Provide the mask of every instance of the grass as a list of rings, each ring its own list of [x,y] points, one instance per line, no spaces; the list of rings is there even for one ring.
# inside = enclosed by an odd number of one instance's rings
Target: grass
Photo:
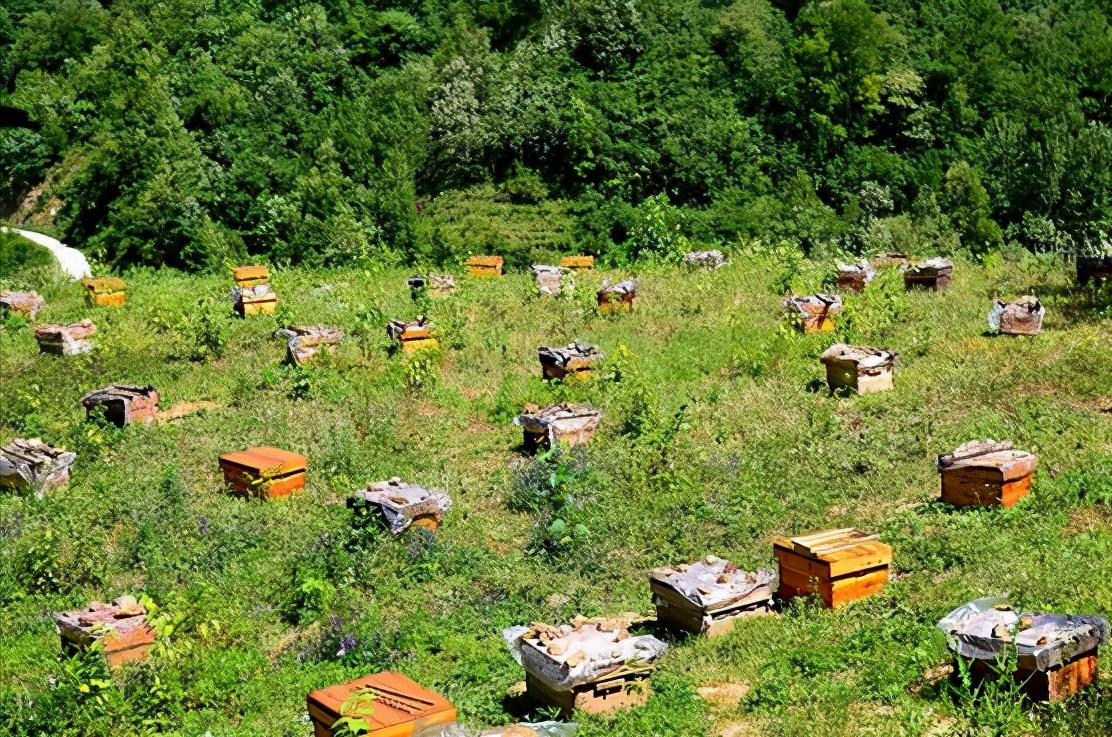
[[[1082,613],[1112,613],[1112,353],[1108,296],[1078,291],[1062,265],[1033,258],[982,265],[960,259],[949,292],[904,294],[894,274],[850,297],[839,335],[802,336],[781,325],[777,285],[812,292],[829,277],[829,264],[805,263],[786,270],[777,255],[753,251],[717,272],[646,268],[635,313],[602,319],[591,306],[602,271],[582,276],[573,298],[541,298],[526,275],[462,283],[455,296],[414,306],[400,270],[277,271],[278,316],[239,320],[231,317],[228,276],[145,271],[128,272],[129,301],[120,309],[85,307],[79,285],[56,282],[40,271],[9,274],[0,288],[37,288],[47,301],[40,323],[93,318],[98,328],[94,353],[68,360],[39,354],[26,323],[11,317],[0,332],[0,440],[36,436],[79,453],[69,487],[44,498],[0,495],[0,725],[10,735],[119,735],[307,736],[306,691],[384,668],[398,669],[450,697],[471,725],[502,724],[515,712],[506,692],[524,676],[501,642],[500,629],[534,620],[562,622],[577,614],[651,613],[647,571],[712,553],[749,567],[772,565],[771,542],[777,535],[850,525],[876,532],[895,548],[895,578],[879,596],[830,612],[797,603],[779,617],[750,620],[722,639],[675,641],[653,678],[654,694],[647,706],[608,718],[582,716],[580,737],[748,735],[1042,735],[1105,737],[1112,724],[1112,680],[1061,706],[1021,705],[1004,689],[972,698],[952,695],[938,675],[950,656],[935,621],[972,597],[1009,591],[1016,606]],[[62,659],[49,612],[127,593],[143,594],[158,607],[159,645],[150,660],[109,677],[96,657]],[[981,437],[1007,438],[1040,456],[1033,493],[1012,510],[958,511],[939,503],[934,455]],[[356,524],[342,502],[353,489],[393,475],[449,491],[455,505],[437,536],[412,531],[398,539]],[[607,413],[589,449],[554,463],[524,458],[512,419],[524,402],[591,401]],[[309,456],[308,488],[286,501],[265,503],[234,498],[223,489],[218,454],[264,443]],[[902,355],[893,392],[838,399],[821,390],[820,352],[837,338],[896,349]],[[85,422],[78,397],[110,382],[151,383],[161,390],[164,408],[185,403],[206,407],[174,420],[120,431]],[[608,359],[596,378],[581,387],[543,384],[535,347],[575,338],[600,344]],[[349,340],[332,360],[303,370],[283,365],[285,346],[272,333],[287,323],[325,323],[343,328]],[[1018,339],[985,335],[990,299],[1033,289],[1049,308],[1042,336]],[[383,323],[423,311],[439,326],[444,353],[431,358],[391,356]],[[733,697],[707,703],[698,687],[734,683]],[[555,469],[564,503],[545,493]]]

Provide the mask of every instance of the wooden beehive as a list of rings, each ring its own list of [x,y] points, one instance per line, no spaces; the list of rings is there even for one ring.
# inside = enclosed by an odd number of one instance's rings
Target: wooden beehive
[[[25,292],[11,291],[0,291],[0,313],[15,313],[32,320],[36,317],[37,313],[46,303],[38,293],[32,291]]]
[[[150,647],[155,639],[155,632],[146,621],[146,610],[131,597],[122,597],[109,604],[93,601],[86,609],[55,613],[53,617],[61,639],[63,650],[70,652],[82,652],[98,641],[110,667],[116,668],[128,662],[144,660],[148,656]]]
[[[650,585],[659,621],[685,632],[696,634],[704,633],[711,637],[730,632],[741,618],[769,614],[772,597],[771,585],[775,575],[770,569],[751,572],[738,569],[727,561],[710,556],[705,559],[686,565],[654,570],[650,577]]]
[[[451,497],[446,493],[436,489],[428,489],[405,482],[396,476],[388,480],[369,485],[366,490],[360,490],[347,500],[347,506],[359,515],[365,514],[368,509],[375,509],[392,534],[399,535],[411,526],[434,531],[440,528],[444,516],[451,507]]]
[[[592,376],[595,361],[603,359],[603,355],[596,346],[574,342],[562,347],[541,346],[537,351],[542,368],[543,380],[586,381]]]
[[[639,281],[631,279],[611,285],[607,279],[597,293],[597,305],[601,314],[610,314],[623,311],[632,312],[634,308],[634,302]]]
[[[832,392],[843,390],[859,393],[870,393],[890,390],[893,385],[894,367],[897,354],[884,349],[836,344],[826,350],[819,359],[825,364],[828,384]]]
[[[1077,280],[1079,284],[1084,286],[1093,281],[1099,281],[1112,280],[1112,256],[1078,256],[1076,264],[1077,272]]]
[[[258,265],[236,267],[233,271],[235,286],[233,290],[233,299],[235,312],[242,317],[246,317],[261,314],[274,314],[276,310],[277,296],[271,289],[269,283],[269,271],[266,266]]]
[[[41,353],[70,356],[90,352],[94,346],[91,337],[97,331],[91,320],[86,319],[78,323],[64,325],[52,324],[40,326],[33,330]]]
[[[563,256],[560,261],[560,266],[564,268],[579,271],[588,271],[594,269],[594,256],[582,255]]]
[[[458,714],[454,706],[442,696],[421,686],[401,673],[383,672],[313,691],[307,697],[308,714],[313,726],[314,737],[332,737],[334,724],[341,717],[364,719],[370,728],[362,733],[368,737],[407,737],[417,730],[434,725],[455,723]]]
[[[88,418],[92,419],[99,413],[103,413],[104,419],[118,427],[122,427],[133,422],[140,422],[148,424],[155,419],[159,411],[160,393],[153,386],[139,386],[120,384],[111,384],[106,387],[86,394],[81,400]]]
[[[954,264],[945,258],[933,258],[926,261],[904,267],[904,277],[905,289],[921,288],[936,291],[946,290],[950,282]]]
[[[556,446],[572,447],[585,444],[589,441],[597,428],[602,417],[602,411],[589,406],[560,403],[543,408],[529,407],[513,421],[523,428],[523,444],[528,451],[535,451],[541,448],[552,448]]]
[[[556,295],[561,293],[563,285],[563,277],[567,271],[564,267],[547,265],[536,264],[532,266],[532,270],[537,288],[542,294],[552,295]]]
[[[836,288],[843,290],[862,292],[876,275],[876,270],[868,260],[863,259],[853,264],[838,264],[837,270]]]
[[[504,259],[500,256],[488,255],[478,255],[470,257],[466,260],[465,265],[468,269],[469,275],[474,278],[485,278],[498,277],[502,276]]]
[[[418,351],[439,349],[439,342],[433,337],[431,324],[425,317],[421,316],[417,320],[408,322],[397,320],[390,321],[386,326],[387,333],[397,344],[404,354],[408,354]]]
[[[41,498],[45,492],[65,486],[69,480],[69,470],[76,459],[76,453],[50,446],[37,438],[15,439],[0,449],[0,488],[25,489],[32,491],[37,498]]]
[[[848,528],[776,540],[774,544],[774,554],[779,561],[780,597],[786,601],[798,596],[815,595],[830,609],[844,603],[878,593],[888,580],[892,553],[891,548],[870,535]]]
[[[788,297],[781,301],[781,304],[795,322],[796,327],[803,333],[830,332],[836,328],[833,317],[843,312],[843,301],[838,295],[821,294]]]
[[[297,489],[304,488],[307,468],[307,457],[292,452],[270,447],[256,447],[245,450],[227,453],[220,455],[220,465],[224,475],[225,483],[235,491],[247,495],[269,499],[287,496]]]
[[[653,668],[644,666],[629,666],[617,669],[598,679],[562,690],[553,688],[543,680],[526,671],[526,691],[533,700],[559,709],[565,717],[570,717],[576,710],[591,714],[604,714],[645,704],[652,694],[650,679]]]
[[[115,277],[85,277],[80,281],[86,290],[86,296],[89,303],[98,306],[120,306],[126,302],[126,283],[122,279]]]
[[[1005,335],[1035,335],[1041,332],[1045,310],[1036,296],[1028,295],[1009,303],[997,300],[989,314],[989,326]]]
[[[941,497],[943,501],[959,506],[999,506],[1007,508],[1013,506],[1029,492],[1038,457],[1025,451],[1014,449],[1012,443],[983,440],[964,444],[948,455],[942,455],[937,459],[941,477]]]

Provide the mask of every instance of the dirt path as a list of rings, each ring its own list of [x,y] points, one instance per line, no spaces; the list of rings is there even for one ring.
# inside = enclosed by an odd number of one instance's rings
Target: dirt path
[[[91,275],[90,266],[85,256],[79,251],[62,243],[56,239],[36,232],[23,230],[16,228],[5,227],[0,227],[3,232],[12,231],[43,247],[47,248],[54,256],[64,273],[74,280]]]

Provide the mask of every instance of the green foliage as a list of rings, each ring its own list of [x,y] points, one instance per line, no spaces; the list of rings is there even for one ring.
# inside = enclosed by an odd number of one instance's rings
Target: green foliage
[[[12,232],[0,232],[0,276],[10,278],[20,271],[38,268],[47,268],[54,263],[54,259],[48,250]]]

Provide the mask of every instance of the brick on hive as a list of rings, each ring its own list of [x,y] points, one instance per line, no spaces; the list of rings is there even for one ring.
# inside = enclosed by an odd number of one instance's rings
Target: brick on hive
[[[594,257],[587,255],[569,255],[561,258],[560,263],[561,267],[574,271],[589,271],[594,269]]]
[[[1006,335],[1034,335],[1041,332],[1045,312],[1045,308],[1035,296],[1028,295],[1021,297],[1012,303],[1007,303],[997,300],[988,316],[989,328]]]
[[[498,277],[502,276],[504,260],[501,256],[489,255],[477,255],[469,258],[465,261],[465,265],[468,269],[469,275],[474,278],[485,278]]]
[[[996,680],[1000,662],[1015,663],[1014,681],[1029,698],[1038,701],[1060,701],[1093,683],[1097,679],[1099,646],[1108,642],[1109,626],[1107,619],[1097,616],[1015,612],[1001,597],[985,597],[960,606],[941,619],[936,627],[947,634],[949,646],[956,660],[965,660],[970,666],[969,670],[976,681]]]
[[[339,345],[343,337],[342,331],[329,326],[318,325],[314,326],[290,326],[277,331],[277,335],[286,339],[288,348],[288,360],[295,365],[303,365],[309,363],[322,351],[326,351]]]
[[[0,312],[18,314],[33,321],[37,314],[45,305],[45,300],[35,291],[0,291]]]
[[[886,349],[848,345],[839,343],[831,346],[819,357],[826,369],[827,380],[831,391],[846,390],[859,393],[871,393],[892,389],[895,362],[898,354]]]
[[[92,419],[102,412],[105,419],[119,428],[137,421],[148,424],[155,419],[159,411],[160,393],[154,387],[122,384],[110,384],[106,387],[87,393],[80,399],[88,418]]]
[[[529,627],[511,628],[503,633],[515,657],[526,670],[526,691],[536,701],[560,709],[565,716],[577,709],[590,713],[603,713],[643,704],[651,694],[650,677],[656,661],[667,648],[666,644],[651,635],[632,636],[622,622],[605,618],[587,619],[578,616],[572,623],[558,626],[536,623]]]
[[[396,476],[388,480],[369,485],[366,490],[360,490],[348,499],[348,507],[356,511],[362,508],[376,509],[393,535],[399,535],[411,526],[432,530],[439,528],[445,515],[451,507],[451,498],[447,493],[434,489],[428,489],[405,482]]]
[[[603,355],[596,346],[574,341],[563,347],[542,346],[538,348],[538,354],[542,369],[542,375],[545,380],[559,379],[564,380],[587,380],[592,374],[595,361],[603,359]]]
[[[86,319],[77,323],[69,324],[51,324],[39,326],[33,330],[41,352],[50,354],[70,356],[90,352],[93,347],[92,335],[97,331],[91,320]]]
[[[284,497],[305,486],[308,460],[303,455],[272,447],[263,446],[222,454],[219,460],[226,485],[236,492],[246,495],[270,499]]]
[[[602,315],[620,311],[633,311],[634,301],[639,283],[638,279],[629,279],[611,284],[609,278],[606,278],[597,293],[597,304]]]
[[[85,277],[80,281],[86,290],[86,296],[89,303],[96,306],[120,306],[126,302],[126,283],[118,277],[105,276],[103,277]]]
[[[806,296],[790,296],[783,299],[781,304],[800,331],[806,333],[829,332],[835,329],[833,317],[843,312],[843,302],[840,296],[829,294],[820,293]]]
[[[414,321],[391,320],[387,323],[386,330],[389,337],[395,341],[406,354],[420,350],[439,349],[439,344],[432,334],[432,324],[425,316],[420,316]]]
[[[863,291],[870,282],[874,279],[877,272],[873,265],[866,259],[862,259],[852,264],[838,263],[836,286],[840,289],[846,289],[858,292]]]
[[[578,724],[571,722],[544,721],[531,723],[519,723],[484,729],[473,729],[459,723],[426,727],[415,731],[412,737],[574,737],[578,729]]]
[[[421,275],[415,275],[407,279],[406,283],[411,292],[411,297],[415,299],[423,295],[434,297],[445,297],[455,290],[455,278],[450,275],[443,275],[431,274],[427,276]]]
[[[527,407],[525,411],[516,417],[514,422],[523,429],[523,439],[525,447],[530,450],[536,450],[542,447],[551,449],[559,445],[573,447],[587,443],[594,433],[603,416],[601,411],[588,405],[578,405],[567,403],[558,403],[540,409]]]
[[[933,257],[924,261],[905,265],[902,269],[906,289],[923,288],[935,291],[941,291],[947,288],[951,279],[953,264],[950,260],[940,257]]]
[[[155,632],[146,620],[146,609],[131,596],[123,596],[110,603],[92,601],[85,609],[53,613],[53,617],[61,639],[63,650],[70,652],[84,652],[95,642],[99,643],[110,667],[116,668],[128,662],[144,660],[148,656],[150,647],[155,639]]]
[[[940,455],[937,462],[941,478],[941,497],[943,501],[959,506],[1001,506],[1006,508],[1013,506],[1029,492],[1038,458],[1029,452],[1015,449],[1010,441],[999,442],[989,439],[968,442],[960,446],[950,454]]]
[[[1077,280],[1080,285],[1084,286],[1092,282],[1112,281],[1112,255],[1079,255],[1076,260]]]
[[[542,294],[551,295],[555,295],[561,293],[563,279],[568,270],[560,266],[544,265],[536,264],[532,266],[532,271],[537,288]]]
[[[27,489],[33,492],[36,498],[42,498],[45,492],[65,486],[69,480],[69,470],[76,459],[76,453],[53,447],[36,438],[30,439],[16,439],[0,448],[0,486],[17,490]]]
[[[683,259],[685,265],[696,268],[711,269],[716,269],[721,268],[727,264],[724,254],[720,251],[715,249],[690,252],[684,254]]]
[[[715,636],[729,632],[740,618],[770,613],[772,589],[775,573],[768,568],[751,572],[740,569],[727,561],[711,555],[701,560],[688,564],[654,570],[650,576],[650,586],[659,620],[685,632]]]
[[[774,542],[773,551],[779,563],[779,595],[785,602],[799,596],[814,595],[821,599],[827,608],[834,608],[844,603],[879,593],[888,580],[892,555],[891,547],[878,540],[876,535],[869,535],[851,528],[844,528],[788,538],[779,538]]]
[[[234,285],[231,292],[234,309],[239,316],[244,317],[259,314],[274,314],[276,308],[277,296],[271,289],[269,282],[269,271],[266,266],[258,265],[236,267],[233,271]]]
[[[369,729],[359,733],[369,737],[411,737],[419,730],[435,725],[455,723],[458,710],[442,696],[421,686],[401,673],[381,672],[310,692],[307,697],[307,709],[315,737],[332,737],[334,726],[341,717],[366,720]]]

